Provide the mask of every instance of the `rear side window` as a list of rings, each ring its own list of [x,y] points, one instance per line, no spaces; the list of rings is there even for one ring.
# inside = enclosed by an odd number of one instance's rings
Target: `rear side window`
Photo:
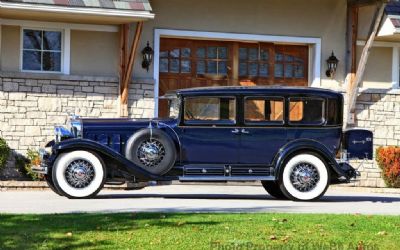
[[[283,123],[284,115],[284,98],[253,97],[249,97],[245,99],[245,111],[244,109],[245,123],[249,124],[262,123],[260,124],[269,123],[276,123],[280,124]]]
[[[289,98],[289,123],[293,124],[308,125],[318,125],[324,123],[325,119],[324,118],[324,109],[325,103],[323,99],[311,98]]]
[[[327,124],[330,125],[338,125],[342,124],[342,106],[341,106],[339,101],[335,99],[328,99],[327,110]]]
[[[185,98],[184,105],[184,117],[185,123],[198,122],[206,124],[208,123],[215,124],[215,122],[223,124],[232,124],[236,123],[236,99],[232,97],[189,97]]]

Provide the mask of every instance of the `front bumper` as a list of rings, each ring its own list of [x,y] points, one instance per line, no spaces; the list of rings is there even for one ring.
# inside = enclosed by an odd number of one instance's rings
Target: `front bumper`
[[[40,160],[41,164],[39,165],[32,166],[31,170],[35,173],[47,175],[49,172],[49,168],[47,163],[50,156],[50,153],[44,149],[40,149],[39,152]]]
[[[47,175],[48,173],[48,167],[43,165],[40,165],[36,166],[32,166],[31,170],[35,173]]]

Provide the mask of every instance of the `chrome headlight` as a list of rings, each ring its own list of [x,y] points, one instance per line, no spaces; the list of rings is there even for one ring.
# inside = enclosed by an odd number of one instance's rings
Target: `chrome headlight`
[[[80,121],[79,116],[73,115],[71,115],[67,126],[69,130],[74,137],[81,137],[82,133],[82,129],[81,120]]]
[[[55,140],[57,143],[62,141],[63,139],[68,138],[72,138],[73,136],[73,135],[69,130],[64,127],[60,126],[56,126],[54,130],[55,136]]]
[[[70,125],[70,130],[74,137],[81,137],[82,133],[80,132],[82,132],[82,128],[81,123],[79,120],[71,120]]]

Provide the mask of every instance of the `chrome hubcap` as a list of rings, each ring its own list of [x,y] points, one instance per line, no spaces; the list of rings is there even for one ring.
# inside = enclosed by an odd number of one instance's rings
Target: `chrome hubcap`
[[[153,139],[149,139],[142,142],[138,148],[137,156],[141,163],[146,167],[154,167],[156,166],[164,159],[165,155],[165,149],[162,143],[157,140]]]
[[[75,160],[70,163],[67,167],[65,172],[65,176],[68,183],[70,185],[75,188],[84,188],[90,185],[90,184],[93,180],[95,176],[95,173],[94,168],[91,163],[85,160]]]
[[[313,165],[309,163],[300,163],[293,168],[290,175],[290,180],[292,184],[298,191],[303,192],[308,192],[314,189],[317,185],[320,179],[319,173],[316,167]]]

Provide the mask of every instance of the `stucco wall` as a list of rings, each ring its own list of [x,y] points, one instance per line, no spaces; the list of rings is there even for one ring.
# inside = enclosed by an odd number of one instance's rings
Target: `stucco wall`
[[[85,75],[108,76],[118,76],[119,56],[119,34],[115,32],[105,32],[83,31],[71,30],[71,75]]]
[[[118,76],[119,56],[119,34],[116,32],[105,32],[83,31],[71,30],[71,63],[70,68],[72,76],[73,75],[106,76]],[[2,25],[1,33],[1,71],[10,72],[18,72],[20,68],[20,48],[21,44],[20,35],[20,26],[12,26]]]
[[[388,47],[373,47],[370,52],[369,58],[367,63],[362,85],[361,87],[366,88],[392,88],[392,48]],[[363,47],[358,45],[357,50],[357,62],[360,59]]]
[[[20,28],[17,26],[9,26],[3,25],[1,29],[2,34],[1,35],[1,63],[0,63],[2,71],[19,71],[20,41]]]
[[[148,40],[153,45],[154,29],[159,28],[183,30],[208,31],[256,34],[313,37],[322,38],[321,72],[322,86],[336,89],[341,87],[344,81],[346,16],[346,1],[328,0],[271,0],[267,1],[255,0],[251,2],[223,0],[215,1],[210,0],[198,1],[172,0],[152,0],[153,12],[157,15],[154,20],[145,22],[142,37],[138,48],[133,76],[136,79],[153,79],[153,66],[149,72],[141,68],[141,49],[145,47]],[[117,33],[80,31],[72,30],[71,35],[71,75],[89,75],[116,76],[118,72],[118,54],[119,38]],[[364,86],[382,88],[390,87],[391,65],[392,60],[388,49],[373,49],[367,69]],[[19,71],[20,38],[19,27],[2,25],[2,42],[1,71]],[[366,38],[374,12],[374,6],[360,8],[359,21],[359,40]],[[325,77],[326,65],[326,60],[333,50],[340,61],[338,70],[334,80]],[[130,34],[134,33],[135,25],[133,25]],[[362,54],[359,47],[358,55]]]
[[[288,0],[284,1],[278,0],[238,1],[222,0],[216,1],[210,0],[196,1],[174,0],[152,0],[152,5],[156,18],[145,23],[140,48],[144,48],[146,41],[152,41],[155,28],[224,32],[271,35],[297,36],[322,38],[322,64],[321,75],[326,84],[330,84],[324,73],[326,69],[325,61],[333,50],[339,59],[344,61],[345,45],[346,11],[346,1],[328,0]],[[153,76],[152,68],[147,74],[137,62],[134,76],[138,77],[149,78]],[[344,64],[340,63],[336,80],[344,82]]]

